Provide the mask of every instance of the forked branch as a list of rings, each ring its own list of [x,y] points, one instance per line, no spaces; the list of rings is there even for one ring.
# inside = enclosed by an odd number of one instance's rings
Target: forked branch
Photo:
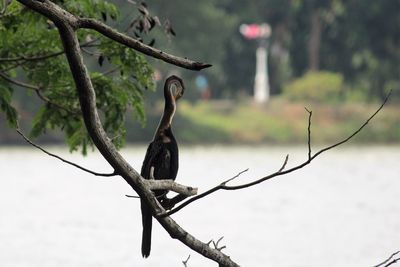
[[[400,261],[400,256],[398,256],[400,253],[400,251],[398,251],[394,253],[388,258],[384,261],[377,265],[373,266],[374,267],[387,267],[397,262],[398,261]]]
[[[237,190],[247,188],[253,186],[271,179],[275,177],[284,175],[293,172],[306,166],[311,163],[314,159],[324,152],[325,152],[347,142],[359,133],[379,112],[384,106],[387,102],[392,92],[390,92],[376,111],[355,131],[351,135],[344,139],[334,144],[324,148],[312,155],[311,144],[311,121],[312,111],[306,110],[309,114],[308,121],[308,142],[308,159],[302,163],[296,166],[289,169],[285,170],[288,160],[288,155],[287,155],[281,168],[277,171],[271,174],[258,179],[251,182],[232,186],[226,184],[234,179],[229,179],[218,185],[198,195],[187,200],[176,207],[165,213],[158,215],[161,216],[169,216],[177,212],[188,205],[200,199],[217,191],[222,190]]]
[[[50,152],[49,152],[40,146],[36,144],[23,134],[18,125],[16,129],[16,130],[22,137],[25,141],[34,147],[40,150],[46,154],[50,156],[58,159],[63,162],[79,169],[83,171],[87,172],[96,176],[100,176],[107,177],[118,175],[114,172],[110,173],[99,173],[88,169],[77,164],[67,160],[57,155]]]

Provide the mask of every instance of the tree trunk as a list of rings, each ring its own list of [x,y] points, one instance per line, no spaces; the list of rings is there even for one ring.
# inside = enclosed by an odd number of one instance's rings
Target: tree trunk
[[[309,39],[308,42],[308,70],[311,71],[318,71],[319,69],[319,56],[321,40],[322,28],[322,23],[320,15],[320,10],[318,9],[314,9],[310,17],[310,22],[311,26]]]

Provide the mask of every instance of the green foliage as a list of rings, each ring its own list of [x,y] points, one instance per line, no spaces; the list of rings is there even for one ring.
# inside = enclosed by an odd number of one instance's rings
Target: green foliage
[[[62,130],[65,135],[66,142],[72,152],[81,148],[85,155],[88,147],[93,145],[85,127],[81,114],[76,88],[66,59],[62,53],[63,49],[58,32],[54,25],[43,17],[23,7],[16,1],[12,1],[0,22],[0,72],[4,75],[29,85],[18,89],[32,91],[41,99],[42,105],[38,110],[32,122],[31,137],[37,137],[45,133],[49,130]],[[143,56],[96,33],[86,30],[79,30],[78,35],[97,96],[97,106],[107,132],[117,147],[121,147],[125,138],[125,119],[127,111],[132,111],[138,120],[144,123],[145,119],[143,104],[143,91],[154,87],[152,80],[153,71]],[[77,15],[105,20],[109,19],[116,20],[119,16],[118,9],[111,3],[100,0],[81,0],[79,1],[56,1],[64,8]],[[11,102],[14,83],[0,78],[0,107],[5,113],[10,124],[15,126],[17,115],[15,109],[11,106]]]
[[[340,74],[328,72],[309,72],[300,78],[295,80],[287,85],[284,89],[284,95],[293,100],[301,100],[319,102],[330,102],[338,100],[343,90],[343,76]]]
[[[5,113],[7,121],[10,127],[16,127],[17,121],[17,113],[14,107],[12,107],[10,102],[11,102],[12,97],[13,89],[4,85],[0,80],[0,109]]]

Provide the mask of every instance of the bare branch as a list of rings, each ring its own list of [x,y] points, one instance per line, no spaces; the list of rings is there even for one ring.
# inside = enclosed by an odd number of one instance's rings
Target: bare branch
[[[141,199],[140,198],[139,196],[129,195],[126,194],[125,196],[129,198]]]
[[[373,266],[374,267],[387,267],[395,263],[400,260],[399,256],[398,258],[393,258],[397,255],[400,254],[400,251],[398,251],[394,253],[388,258],[384,261],[377,265]]]
[[[218,242],[214,242],[212,239],[212,243],[214,247],[214,248],[220,251],[225,248],[226,248],[225,244],[224,246],[220,246],[219,244],[222,240],[224,238],[223,236],[221,237],[216,241]]]
[[[347,142],[348,141],[360,132],[375,116],[375,115],[379,113],[379,112],[384,106],[387,102],[392,92],[391,90],[387,95],[382,103],[378,109],[366,120],[364,124],[361,125],[359,129],[358,129],[352,134],[348,137],[341,141],[337,143],[322,149],[312,156],[311,160],[318,156],[319,155],[324,152],[340,145]]]
[[[345,143],[358,134],[379,112],[387,102],[391,94],[390,91],[380,106],[359,128],[352,134],[348,137],[332,145],[322,149],[313,155],[311,155],[311,147],[310,143],[311,129],[310,131],[311,123],[311,118],[312,112],[307,110],[309,113],[309,121],[308,125],[309,131],[309,136],[308,141],[309,145],[308,154],[308,160],[296,166],[286,170],[284,170],[288,161],[288,154],[286,157],[284,163],[281,168],[277,171],[271,174],[251,182],[239,185],[233,186],[227,186],[224,182],[208,190],[203,193],[189,199],[179,205],[171,210],[163,214],[158,215],[161,216],[169,216],[175,213],[191,203],[202,198],[219,190],[237,190],[247,188],[266,181],[278,176],[284,175],[295,171],[304,167],[321,154],[344,143]]]
[[[285,158],[284,162],[280,169],[279,168],[278,172],[282,172],[285,168],[288,162],[289,156],[289,154],[287,154]]]
[[[65,163],[66,163],[75,167],[79,169],[94,175],[97,176],[109,177],[117,175],[115,172],[111,173],[100,173],[92,171],[77,164],[64,159],[63,158],[59,156],[49,152],[33,142],[21,132],[18,126],[17,126],[16,130],[23,138],[26,142],[50,156],[58,159]]]
[[[244,170],[239,172],[238,174],[231,178],[221,183],[221,185],[226,185],[227,183],[232,181],[238,177],[242,174],[248,171],[249,170],[248,168]]]
[[[233,177],[224,181],[220,184],[204,192],[203,193],[189,199],[175,208],[167,212],[158,214],[157,216],[163,217],[172,215],[191,203],[208,195],[216,191],[221,189],[230,181],[231,181],[236,178],[243,173],[248,171],[248,169],[247,169],[240,172],[236,175]]]
[[[186,58],[181,58],[164,52],[147,45],[141,42],[140,41],[118,31],[99,21],[89,18],[78,18],[78,27],[83,28],[92,29],[117,42],[134,49],[142,53],[155,58],[160,59],[168,63],[184,68],[194,70],[199,70],[210,67],[212,65],[203,63],[190,60]]]
[[[184,266],[184,267],[188,267],[188,265],[187,264],[190,258],[190,254],[189,254],[186,260],[182,261],[182,262]]]
[[[312,111],[308,110],[305,106],[305,110],[309,113],[308,120],[308,158],[310,161],[312,152],[311,149],[311,123]]]
[[[167,190],[182,194],[186,196],[192,196],[197,194],[198,189],[193,187],[189,186],[182,185],[177,183],[172,180],[166,179],[161,180],[157,180],[149,179],[151,180],[143,179],[145,180],[144,182],[147,187],[152,190]]]

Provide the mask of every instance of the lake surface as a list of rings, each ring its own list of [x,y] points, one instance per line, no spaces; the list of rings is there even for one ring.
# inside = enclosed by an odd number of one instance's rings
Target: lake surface
[[[371,266],[384,260],[392,253],[400,249],[400,146],[372,146],[368,147],[349,147],[333,150],[320,156],[310,165],[294,173],[271,180],[257,186],[239,191],[220,191],[185,208],[173,217],[182,227],[203,241],[216,240],[223,236],[222,244],[228,246],[224,251],[243,266],[305,267],[336,266]],[[152,253],[149,259],[143,260],[140,253],[141,225],[140,207],[138,199],[125,198],[125,194],[134,194],[120,177],[106,178],[95,177],[65,164],[32,148],[0,148],[0,266],[60,266],[121,266],[183,266],[182,261],[191,255],[188,267],[217,265],[187,248],[178,241],[170,239],[167,233],[155,221],[153,228],[153,240]],[[293,166],[307,158],[307,147],[212,147],[181,147],[180,171],[177,178],[180,183],[196,186],[203,191],[235,175],[245,169],[250,169],[231,184],[248,182],[279,169],[286,154],[290,155],[288,167]],[[85,158],[77,154],[69,154],[65,148],[49,147],[50,151],[94,170],[107,172],[111,170],[100,156],[94,153]],[[133,146],[121,152],[138,171],[146,150],[145,146]]]

